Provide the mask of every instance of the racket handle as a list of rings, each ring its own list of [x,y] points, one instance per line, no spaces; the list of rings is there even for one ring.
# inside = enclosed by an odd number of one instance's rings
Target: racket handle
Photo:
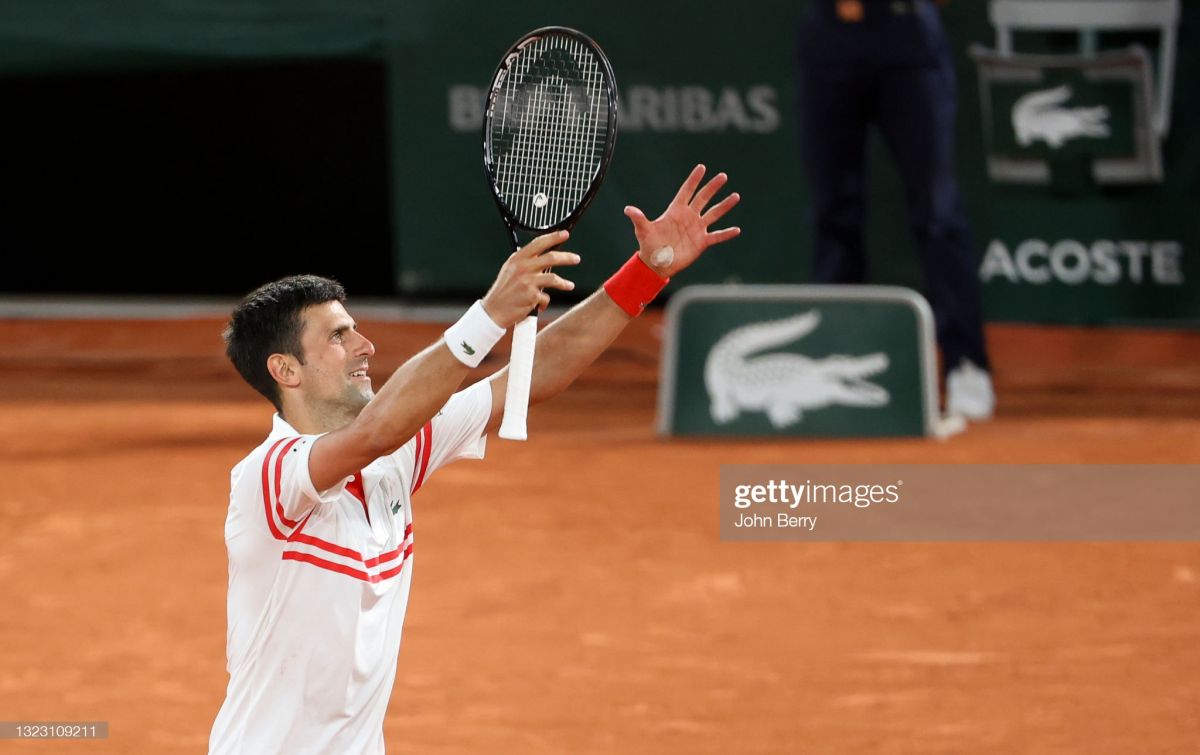
[[[502,439],[523,441],[527,439],[527,415],[534,358],[538,319],[536,315],[530,315],[515,326],[513,333],[512,347],[508,372],[504,414],[498,434]]]

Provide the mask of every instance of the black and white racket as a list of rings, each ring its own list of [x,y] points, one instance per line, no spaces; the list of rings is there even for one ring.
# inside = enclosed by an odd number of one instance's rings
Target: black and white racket
[[[599,188],[611,159],[617,132],[617,89],[611,66],[596,42],[578,31],[563,27],[545,27],[526,34],[506,52],[492,79],[485,110],[483,129],[484,166],[496,204],[511,234],[514,250],[522,246],[518,231],[537,235],[574,227]],[[499,433],[502,438],[524,441],[537,326],[537,310],[514,328],[504,414]]]

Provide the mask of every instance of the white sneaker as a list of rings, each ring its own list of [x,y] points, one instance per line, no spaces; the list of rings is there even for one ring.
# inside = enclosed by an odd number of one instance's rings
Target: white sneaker
[[[963,358],[958,367],[951,370],[946,377],[946,390],[947,394],[946,413],[950,415],[959,415],[971,420],[980,421],[990,419],[993,415],[995,407],[995,397],[992,383],[989,373],[968,360]]]

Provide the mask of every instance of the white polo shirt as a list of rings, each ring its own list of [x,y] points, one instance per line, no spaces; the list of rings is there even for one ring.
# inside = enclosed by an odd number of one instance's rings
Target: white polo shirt
[[[377,460],[329,490],[316,492],[309,476],[308,455],[318,435],[301,435],[277,415],[269,438],[232,469],[230,504],[224,531],[229,561],[227,657],[230,678],[225,699],[210,734],[210,753],[330,753],[384,753],[383,722],[394,679],[412,573],[413,535],[411,497],[437,468],[461,458],[483,458],[486,438],[482,434],[491,410],[490,384],[482,381],[454,395],[439,414],[397,452]]]

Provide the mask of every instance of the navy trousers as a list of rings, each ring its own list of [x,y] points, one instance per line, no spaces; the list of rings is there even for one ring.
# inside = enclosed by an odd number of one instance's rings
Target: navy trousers
[[[910,226],[919,252],[945,369],[955,368],[963,357],[986,369],[990,367],[983,335],[980,287],[976,273],[977,257],[954,172],[954,136],[956,113],[955,72],[936,8],[923,0],[908,5],[909,12],[893,13],[898,4],[884,6],[866,1],[872,13],[863,22],[840,21],[819,3],[801,29],[799,57],[799,92],[802,150],[812,198],[813,278],[820,283],[864,283],[868,277],[864,232],[866,212],[868,128],[876,126],[902,177]]]

